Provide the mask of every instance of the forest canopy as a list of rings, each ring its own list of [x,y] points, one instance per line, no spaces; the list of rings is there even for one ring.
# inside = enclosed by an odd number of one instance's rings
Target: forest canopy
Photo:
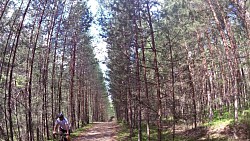
[[[234,128],[232,138],[237,139],[246,139],[249,134],[249,130],[236,130],[237,126],[248,129],[250,128],[249,118],[250,114],[250,55],[249,50],[250,40],[250,2],[246,0],[111,0],[99,0],[98,14],[92,14],[87,0],[1,0],[0,5],[0,116],[0,139],[7,140],[49,140],[52,135],[51,131],[58,113],[63,112],[69,119],[73,131],[95,121],[108,121],[114,114],[118,122],[122,122],[128,127],[130,140],[178,140],[179,133],[177,127],[184,126],[187,130],[207,129],[217,121],[227,120],[233,127],[228,126],[229,131]],[[97,24],[101,28],[99,32],[106,45],[108,55],[105,61],[108,69],[104,77],[94,50],[93,43],[95,39],[91,35],[90,27]],[[110,106],[109,96],[113,102]],[[113,113],[111,107],[115,107]]]
[[[155,0],[109,0],[111,1],[100,1],[102,10],[101,14],[100,23],[103,29],[102,35],[107,42],[108,54],[108,70],[110,92],[112,97],[118,120],[126,123],[130,129],[130,137],[137,136],[133,133],[138,133],[137,140],[150,140],[151,135],[150,131],[155,125],[157,128],[157,140],[172,140],[161,135],[167,132],[166,126],[170,128],[174,141],[175,135],[176,125],[181,123],[185,124],[189,128],[196,128],[206,123],[210,123],[218,119],[231,119],[235,124],[242,120],[243,113],[249,112],[249,73],[250,5],[250,1],[238,0],[164,0],[159,1]]]
[[[93,51],[92,38],[89,33],[90,26],[93,22],[93,17],[89,7],[86,1],[81,1],[61,0],[57,1],[43,0],[5,0],[0,2],[0,94],[0,115],[1,119],[0,126],[0,140],[49,140],[52,135],[52,129],[58,113],[62,113],[69,119],[72,130],[86,125],[91,121],[103,121],[108,120],[108,110],[109,104],[102,71],[99,67],[98,62]]]

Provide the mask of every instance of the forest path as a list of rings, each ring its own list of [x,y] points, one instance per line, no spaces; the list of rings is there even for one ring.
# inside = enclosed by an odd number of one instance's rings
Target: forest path
[[[92,127],[81,133],[80,136],[73,138],[72,141],[116,141],[116,137],[119,127],[119,125],[115,122],[94,122]]]

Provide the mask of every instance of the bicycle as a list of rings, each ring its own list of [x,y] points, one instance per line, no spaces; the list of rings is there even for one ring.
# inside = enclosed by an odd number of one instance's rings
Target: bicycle
[[[59,141],[67,141],[67,140],[66,136],[69,134],[63,133],[57,133],[53,134],[53,136],[55,139],[55,135],[59,135]]]

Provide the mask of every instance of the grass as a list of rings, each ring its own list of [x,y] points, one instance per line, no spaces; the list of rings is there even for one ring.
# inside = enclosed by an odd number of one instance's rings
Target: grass
[[[221,134],[220,132],[226,130],[224,129],[226,126],[228,130],[232,129],[227,127],[231,127],[238,128],[236,125],[238,124],[242,124],[246,125],[250,128],[250,109],[239,112],[239,119],[237,123],[235,124],[234,119],[233,110],[232,113],[226,112],[224,112],[220,117],[219,115],[219,111],[214,111],[214,116],[213,121],[209,122],[207,122],[198,128],[198,130],[191,130],[189,131],[187,130],[175,136],[175,141],[197,141],[195,140],[201,139],[207,141],[226,141],[230,140],[234,141],[235,140],[231,135],[230,137],[227,133]],[[130,130],[129,126],[123,123],[119,123],[121,128],[118,134],[118,141],[125,141],[130,140]],[[171,129],[163,129],[166,130],[162,132],[162,140],[167,141],[172,141],[172,136]],[[151,140],[157,140],[157,128],[157,126],[150,127],[151,136]],[[142,141],[147,140],[146,127],[145,125],[142,125]],[[133,132],[134,133],[131,138],[131,141],[137,141],[138,139],[138,130],[134,129]],[[167,119],[165,119],[166,121],[171,120],[171,118]],[[204,134],[201,130],[204,129]],[[169,122],[165,122],[165,124],[167,123]]]
[[[70,133],[70,137],[71,139],[76,137],[80,136],[81,133],[92,127],[92,124],[89,124],[85,126],[77,129],[72,133]],[[52,140],[47,140],[50,141],[54,141]]]
[[[205,126],[214,127],[215,128],[221,126],[225,126],[233,123],[234,120],[232,119],[219,119],[217,120],[213,120],[212,122],[208,122],[203,125]]]
[[[122,123],[119,123],[120,127],[120,129],[118,133],[118,141],[122,141],[127,139],[128,137],[129,139],[129,128],[126,124]]]
[[[238,114],[238,120],[236,123],[234,120],[233,110],[231,114],[227,113],[229,112],[224,112],[222,116],[218,116],[218,112],[216,110],[214,113],[215,117],[214,115],[213,121],[205,123],[204,126],[206,126],[211,129],[209,130],[220,131],[229,132],[225,134],[224,135],[223,139],[226,140],[234,140],[231,134],[234,132],[234,134],[243,135],[241,127],[242,128],[246,127],[250,128],[250,109],[248,109],[246,110],[240,111]],[[218,132],[219,133],[214,133],[218,138],[223,136]],[[232,131],[232,129],[235,129],[236,132]],[[225,128],[225,127],[227,127],[226,131]],[[244,137],[244,136],[245,135],[241,136]]]
[[[72,133],[70,135],[71,138],[74,138],[80,136],[81,133],[92,127],[92,124],[89,124],[85,126],[77,129]]]
[[[234,116],[232,111],[232,113],[226,112],[224,112],[220,118],[218,111],[214,111],[214,116],[213,121],[205,123],[204,126],[208,126],[215,127],[225,125],[230,125],[234,124]],[[246,109],[248,110],[244,110],[240,112],[239,111],[238,120],[239,118],[238,122],[240,123],[243,123],[250,124],[250,109]]]
[[[242,113],[240,117],[239,116],[239,121],[250,126],[250,107],[249,109],[242,111]]]
[[[119,133],[118,134],[118,141],[125,141],[130,140],[130,130],[129,126],[123,123],[119,123],[121,128],[120,129]],[[157,140],[157,127],[155,126],[151,126],[150,129],[150,139],[153,140]],[[167,130],[162,132],[162,140],[167,141],[172,141],[172,134],[168,131]],[[146,125],[143,124],[142,127],[142,140],[145,141],[147,140]],[[131,138],[131,141],[138,141],[138,131],[139,130],[135,129],[133,130],[133,134]],[[183,141],[184,139],[184,137],[176,136],[175,139],[177,141]]]

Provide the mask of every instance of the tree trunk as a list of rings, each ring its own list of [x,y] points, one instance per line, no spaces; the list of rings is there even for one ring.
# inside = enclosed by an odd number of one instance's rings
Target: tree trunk
[[[135,43],[136,59],[136,75],[137,81],[135,82],[137,82],[136,86],[137,92],[137,99],[139,104],[138,107],[138,141],[141,141],[142,139],[142,132],[141,119],[142,121],[141,112],[141,88],[140,73],[140,59],[138,49],[138,30],[136,28],[137,28],[135,25],[134,33],[135,31]],[[134,24],[136,25],[135,17],[134,18]]]
[[[62,55],[61,63],[60,68],[60,72],[58,84],[58,113],[63,112],[61,111],[62,107],[61,109],[62,101],[62,82],[63,78],[61,77],[63,77],[64,67],[64,58],[66,49],[67,37],[67,32],[64,38],[63,48]]]
[[[14,66],[16,57],[16,53],[18,46],[21,32],[23,25],[23,21],[24,23],[25,16],[28,10],[30,2],[32,1],[30,0],[29,1],[25,10],[24,15],[23,13],[23,18],[20,25],[17,35],[15,45],[13,48],[13,57],[11,63],[12,64],[10,69],[9,84],[9,88],[8,93],[9,91],[8,98],[8,107],[9,119],[10,133],[10,137],[12,141],[14,140],[13,133],[13,129],[12,114],[11,105],[12,89],[12,84],[13,76]]]
[[[173,106],[172,110],[173,116],[173,141],[174,141],[175,137],[175,132],[176,116],[176,112],[175,97],[175,85],[174,70],[174,64],[173,55],[172,46],[170,38],[168,38],[168,42],[170,50],[170,54],[171,70],[171,78],[172,76],[171,81],[172,79],[171,83],[172,91],[172,96],[173,104],[172,102]]]
[[[225,29],[223,29],[223,27],[221,23],[218,19],[218,17],[217,13],[216,13],[212,2],[210,1],[212,0],[208,0],[209,5],[211,10],[212,10],[215,21],[217,25],[217,27],[220,32],[220,36],[221,36],[226,53],[226,57],[228,61],[230,72],[232,80],[231,86],[232,88],[232,95],[234,98],[234,120],[237,121],[238,119],[238,95],[237,80],[238,66],[236,52],[236,44],[232,41],[233,37],[231,33],[230,26],[224,16],[224,14],[222,11],[221,14],[223,18],[224,19],[222,19],[224,23]],[[227,32],[229,37],[230,45],[230,46],[227,44],[226,35],[225,36],[224,30],[228,31]],[[222,10],[220,5],[217,0],[216,2],[215,0],[217,7],[218,7]],[[233,50],[230,50],[231,49]],[[229,54],[230,53],[232,54]]]
[[[37,31],[34,44],[32,51],[32,55],[30,65],[29,83],[28,88],[28,93],[29,97],[28,100],[28,104],[29,110],[28,110],[29,126],[29,140],[32,141],[34,140],[33,124],[32,121],[32,84],[33,72],[33,68],[35,56],[37,45],[39,35],[41,26],[43,19],[44,13],[46,6],[47,0],[46,1],[46,2],[43,7],[43,9],[38,25]]]
[[[86,103],[85,98],[86,96],[85,91],[85,86],[86,88],[85,83],[85,72],[84,67],[81,71],[81,75],[80,75],[82,83],[81,86],[81,94],[82,92],[81,101],[81,112],[82,110],[81,119],[82,127],[86,124],[85,115],[85,111],[86,113],[85,108],[85,101]]]
[[[53,8],[53,14],[51,16],[53,20],[52,20],[50,28],[48,32],[48,40],[47,45],[48,47],[46,67],[47,73],[46,71],[47,78],[46,78],[48,81],[48,74],[49,58],[50,50],[51,52],[52,41],[54,30],[54,26],[55,28],[57,17],[56,19],[58,12],[58,5],[56,2],[56,4]],[[53,55],[52,73],[51,83],[51,121],[54,121],[54,111],[55,111],[54,107],[55,89],[55,66],[56,56],[56,52],[58,45],[57,46],[57,41],[56,39],[55,43]],[[50,136],[49,133],[49,126],[47,126],[47,138],[48,140]],[[57,40],[58,38],[59,31],[57,30],[55,39],[56,38]],[[61,19],[60,17],[59,26],[58,28],[60,28],[61,23]],[[51,127],[54,127],[54,122],[52,124],[53,126]]]
[[[75,121],[75,102],[74,87],[74,82],[75,72],[75,68],[76,52],[76,42],[75,37],[76,39],[76,33],[74,33],[73,39],[72,43],[73,42],[72,50],[71,55],[70,71],[71,72],[70,81],[70,92],[69,90],[70,96],[69,98],[70,102],[70,108],[71,106],[70,110],[71,120],[72,129],[75,129],[76,126],[74,125],[76,124]]]
[[[189,81],[188,81],[190,86],[192,95],[191,98],[192,96],[192,100],[193,112],[192,110],[193,120],[194,120],[193,123],[195,127],[196,130],[197,127],[197,116],[196,105],[197,107],[196,103],[195,88],[194,79],[193,81],[193,76],[194,74],[192,66],[194,66],[194,61],[192,57],[190,56],[188,56],[188,75]],[[185,44],[186,50],[189,52],[186,42]]]
[[[0,81],[2,78],[2,76],[4,65],[6,65],[5,62],[5,60],[7,52],[8,45],[10,40],[11,40],[12,35],[11,31],[8,36],[4,50],[1,61],[2,62],[0,68]],[[7,92],[5,88],[4,105],[5,113],[4,111],[5,118],[6,134],[8,138],[9,136],[8,126],[7,113],[7,106],[6,108],[7,102]],[[6,78],[8,78],[9,70],[10,60],[12,53],[13,52],[11,52],[8,63],[8,68],[6,76]],[[10,27],[13,28],[15,22],[13,22],[12,26]],[[17,15],[14,20],[15,21],[16,21]],[[7,83],[8,79],[6,79],[6,83]],[[5,84],[6,85],[7,87],[7,84]]]
[[[161,124],[162,120],[162,106],[160,90],[160,85],[159,72],[158,68],[157,53],[155,41],[154,32],[152,24],[151,15],[149,5],[149,3],[147,3],[147,12],[149,20],[148,23],[150,27],[150,32],[152,45],[152,49],[154,53],[154,65],[156,81],[157,87],[156,85],[157,89],[157,101],[158,117],[157,125],[158,129],[157,129],[158,131],[158,141],[161,141],[162,139],[162,122]]]
[[[88,105],[89,101],[88,103],[89,99],[89,92],[88,91],[89,87],[88,89],[89,85],[89,81],[87,81],[87,83],[85,93],[85,116],[86,124],[89,124],[89,109],[88,111],[89,107],[89,103]]]
[[[8,79],[11,68],[11,58],[13,55],[13,47],[12,48],[10,54],[8,61],[8,64],[6,74],[5,86],[6,86],[4,93],[5,93],[5,98],[4,102],[5,108],[5,118],[7,135],[8,135],[7,137],[9,141],[9,135],[11,140],[12,141],[13,141],[13,131],[12,127],[13,127],[11,115],[12,112],[11,107],[11,99],[12,99],[10,94],[11,94],[10,92],[11,88],[9,87],[11,87],[9,83],[8,84]],[[10,132],[9,134],[8,127],[8,121],[9,121],[10,131]],[[12,46],[14,46],[14,44],[16,40],[14,40]],[[9,92],[7,96],[7,88],[9,88],[8,91],[9,89],[8,93]],[[8,118],[8,113],[9,115],[9,119]],[[17,36],[16,34],[15,39],[16,39],[16,35]],[[7,104],[7,108],[6,106]],[[10,80],[9,81],[10,83]]]
[[[5,11],[10,0],[7,0],[4,5],[3,9],[1,11],[0,20],[0,22],[2,18]]]
[[[146,106],[146,117],[147,133],[147,141],[150,141],[150,128],[149,109],[148,107],[150,107],[149,93],[148,88],[147,72],[146,65],[146,60],[145,53],[144,40],[142,36],[141,39],[142,37],[141,41],[142,55],[143,74],[144,82],[145,91],[146,99],[147,108]],[[141,24],[141,20],[140,23],[140,27],[142,26]]]

